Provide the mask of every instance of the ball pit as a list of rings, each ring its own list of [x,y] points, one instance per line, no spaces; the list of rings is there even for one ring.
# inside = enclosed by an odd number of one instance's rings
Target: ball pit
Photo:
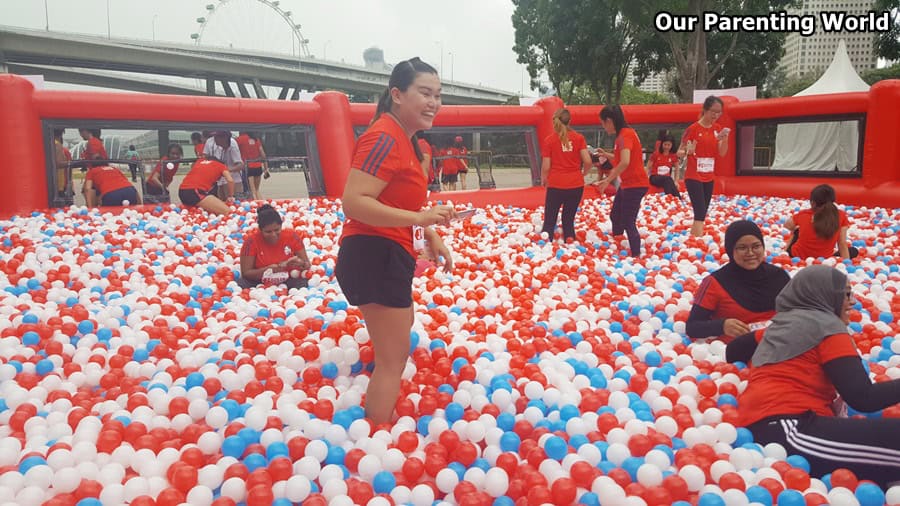
[[[76,207],[4,220],[0,288],[0,505],[189,504],[468,504],[796,504],[900,504],[900,487],[882,490],[841,469],[825,477],[810,477],[807,463],[777,445],[757,446],[746,429],[735,427],[737,399],[747,377],[746,367],[724,363],[722,343],[688,343],[683,326],[701,278],[724,261],[720,238],[728,221],[746,217],[762,225],[773,262],[793,272],[808,262],[777,255],[786,243],[779,226],[803,201],[741,197],[715,199],[704,238],[689,237],[690,208],[661,194],[646,197],[640,220],[646,254],[636,261],[609,238],[609,199],[585,200],[578,218],[578,243],[567,245],[539,239],[542,212],[494,205],[442,231],[457,264],[452,276],[428,267],[415,281],[416,321],[395,424],[373,427],[363,417],[362,401],[373,362],[372,346],[357,309],[348,306],[333,279],[341,214],[338,202],[328,200],[277,202],[287,224],[309,235],[309,288],[289,292],[283,286],[240,290],[234,282],[242,233],[253,223],[254,207],[244,203],[229,217],[211,217],[172,206],[106,212]],[[896,314],[900,314],[897,210],[848,208],[860,260],[843,263],[857,298],[850,325],[875,380],[900,377]],[[872,416],[900,416],[894,406]]]

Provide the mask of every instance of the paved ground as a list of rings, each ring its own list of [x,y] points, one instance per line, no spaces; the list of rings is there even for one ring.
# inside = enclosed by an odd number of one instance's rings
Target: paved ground
[[[263,198],[286,199],[308,197],[306,181],[303,172],[273,172],[270,179],[261,181],[261,193]],[[512,168],[494,169],[493,176],[497,188],[531,187],[531,178],[530,169],[524,168]],[[175,189],[172,195],[173,202],[180,202],[177,195],[177,189],[184,175],[179,173],[175,178],[170,188]],[[477,189],[478,181],[476,174],[469,172],[466,183],[468,189]],[[75,179],[76,205],[84,205],[84,199],[80,192],[81,180]]]

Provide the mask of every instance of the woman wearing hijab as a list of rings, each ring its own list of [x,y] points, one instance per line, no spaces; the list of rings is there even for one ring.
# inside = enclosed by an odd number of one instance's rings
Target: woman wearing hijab
[[[726,342],[736,337],[766,325],[775,313],[775,298],[790,278],[784,270],[766,262],[765,243],[758,225],[746,220],[731,223],[725,232],[725,246],[730,262],[704,279],[695,295],[694,304],[686,324],[686,334],[693,339],[717,337]]]
[[[791,454],[800,454],[810,462],[810,476],[820,477],[839,468],[850,469],[860,478],[874,481],[883,487],[900,477],[900,419],[854,419],[840,417],[839,406],[847,405],[861,412],[874,412],[900,402],[900,379],[872,384],[860,358],[853,339],[847,332],[852,295],[846,275],[830,266],[814,265],[800,270],[778,296],[776,302],[777,313],[768,328],[736,339],[728,347],[745,345],[742,341],[759,342],[752,354],[749,384],[739,399],[740,423],[752,432],[758,444],[779,443]]]

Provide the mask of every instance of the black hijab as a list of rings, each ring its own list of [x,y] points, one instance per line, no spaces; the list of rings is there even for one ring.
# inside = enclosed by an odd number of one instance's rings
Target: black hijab
[[[765,245],[761,231],[756,224],[747,220],[740,220],[729,224],[725,234],[725,248],[730,260],[727,264],[716,271],[712,275],[724,289],[739,305],[752,312],[761,313],[775,310],[775,301],[777,296],[788,282],[790,278],[785,271],[764,261],[755,270],[747,270],[739,266],[734,261],[734,249],[737,242],[740,238],[749,235],[756,237]]]

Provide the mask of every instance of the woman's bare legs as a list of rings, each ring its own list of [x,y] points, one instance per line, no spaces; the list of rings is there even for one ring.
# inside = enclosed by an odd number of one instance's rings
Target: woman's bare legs
[[[373,345],[375,368],[370,378],[366,394],[365,409],[367,417],[377,424],[390,422],[400,390],[401,377],[409,357],[410,333],[413,321],[413,307],[403,308],[395,308],[372,303],[361,305],[360,308]]]

